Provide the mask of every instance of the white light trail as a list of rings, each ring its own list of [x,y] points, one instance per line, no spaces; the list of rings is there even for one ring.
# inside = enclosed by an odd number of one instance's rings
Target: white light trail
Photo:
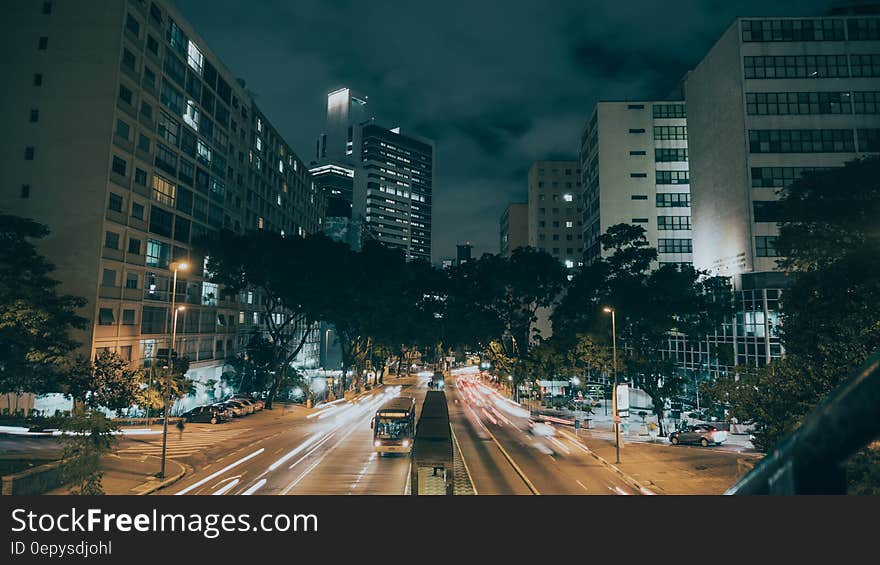
[[[261,448],[256,451],[228,465],[222,469],[184,489],[176,493],[176,495],[183,495],[197,488],[227,471],[239,465],[244,462],[253,458],[264,452],[266,448]]]

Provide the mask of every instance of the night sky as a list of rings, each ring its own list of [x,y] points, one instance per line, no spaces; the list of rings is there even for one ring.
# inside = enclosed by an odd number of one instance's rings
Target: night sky
[[[327,93],[345,85],[366,96],[379,124],[397,126],[436,140],[436,182],[434,188],[434,260],[454,255],[456,242],[471,241],[477,254],[498,251],[498,219],[508,201],[525,200],[528,166],[537,159],[575,159],[580,134],[593,104],[600,99],[647,99],[665,96],[738,15],[817,15],[830,5],[830,0],[676,0],[641,2],[614,0],[491,1],[392,1],[370,2],[343,0],[177,0],[177,4],[229,69],[245,80],[263,111],[307,164],[314,156],[314,141],[323,129]]]

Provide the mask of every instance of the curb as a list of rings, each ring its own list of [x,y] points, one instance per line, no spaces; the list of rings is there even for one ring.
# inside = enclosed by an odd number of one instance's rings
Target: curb
[[[137,493],[136,495],[149,495],[156,491],[172,484],[181,479],[187,473],[186,467],[178,463],[182,470],[177,474],[171,477],[167,478],[163,481],[154,485],[152,485],[147,489]]]
[[[590,455],[620,476],[626,483],[635,488],[642,494],[650,493],[651,494],[658,494],[657,492],[644,486],[638,481],[624,472],[616,466],[595,453],[595,451],[575,437],[568,432],[566,430],[564,433],[588,449]]]

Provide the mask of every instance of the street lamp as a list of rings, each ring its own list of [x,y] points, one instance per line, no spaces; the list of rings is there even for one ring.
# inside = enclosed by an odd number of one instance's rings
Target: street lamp
[[[511,391],[511,395],[515,402],[516,400],[516,396],[515,389],[513,381],[513,376],[509,374],[508,379],[509,383],[510,382]]]
[[[168,382],[169,374],[173,372],[173,362],[172,353],[175,345],[176,339],[177,320],[178,312],[184,310],[185,306],[176,307],[176,295],[178,272],[181,270],[187,270],[190,266],[185,262],[177,262],[170,265],[173,271],[173,279],[171,291],[171,308],[172,316],[171,341],[168,352],[168,369],[165,375],[164,408],[163,411],[163,436],[161,462],[161,466],[159,474],[159,478],[165,478],[167,442],[169,392],[169,384]]]
[[[614,380],[612,398],[612,411],[616,452],[616,463],[620,463],[620,429],[617,403],[618,371],[616,341],[616,312],[614,308],[604,306],[603,311],[611,314],[612,320],[613,361],[614,376]]]

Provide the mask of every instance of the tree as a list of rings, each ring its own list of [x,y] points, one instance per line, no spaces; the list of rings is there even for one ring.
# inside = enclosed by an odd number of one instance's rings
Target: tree
[[[609,346],[605,343],[601,343],[590,334],[577,334],[575,345],[567,351],[566,359],[574,374],[580,375],[584,382],[596,375],[607,375],[612,365],[612,355]]]
[[[783,294],[781,337],[787,356],[761,369],[741,369],[738,374],[722,379],[708,390],[716,400],[728,402],[733,417],[756,424],[756,446],[766,450],[799,426],[805,416],[821,399],[847,379],[880,345],[880,233],[877,229],[877,219],[880,215],[880,158],[852,161],[841,168],[810,172],[780,191],[779,207],[781,223],[776,248],[781,257],[779,264],[787,271],[789,282]]]
[[[64,380],[65,393],[74,400],[92,408],[100,406],[119,412],[136,403],[143,379],[143,371],[129,368],[129,363],[114,352],[102,351],[92,363],[80,355],[70,364]]]
[[[319,234],[306,238],[282,236],[271,232],[257,231],[242,235],[223,230],[217,237],[200,241],[197,245],[208,257],[207,275],[211,281],[222,285],[226,294],[249,292],[256,294],[262,311],[260,331],[264,332],[274,351],[274,375],[265,407],[271,409],[275,397],[293,369],[292,363],[314,331],[324,304],[328,298],[325,283],[328,278],[327,273],[336,273],[338,265],[331,265],[323,254],[341,245]]]
[[[115,442],[113,434],[116,426],[99,410],[80,406],[75,408],[70,418],[66,419],[63,425],[62,475],[65,482],[74,484],[72,495],[104,495],[101,481],[103,474],[100,470],[100,461],[102,456],[111,450]]]
[[[277,368],[275,350],[268,338],[256,331],[249,338],[243,354],[236,355],[228,360],[233,369],[233,373],[225,376],[226,380],[230,387],[237,392],[261,395],[271,389],[274,384],[274,379],[272,373]]]
[[[141,373],[142,379],[135,400],[137,405],[145,408],[149,411],[159,411],[163,410],[167,399],[169,406],[175,401],[184,398],[193,391],[193,381],[186,377],[190,364],[188,358],[184,357],[175,358],[171,366],[155,363]]]
[[[49,233],[48,227],[28,219],[0,213],[0,393],[12,393],[18,396],[26,392],[47,392],[57,387],[58,368],[65,365],[67,355],[78,345],[69,335],[71,330],[84,328],[87,321],[76,313],[76,309],[84,306],[86,302],[83,298],[59,294],[57,290],[58,282],[50,277],[55,267],[38,253],[32,241],[46,237]]]

